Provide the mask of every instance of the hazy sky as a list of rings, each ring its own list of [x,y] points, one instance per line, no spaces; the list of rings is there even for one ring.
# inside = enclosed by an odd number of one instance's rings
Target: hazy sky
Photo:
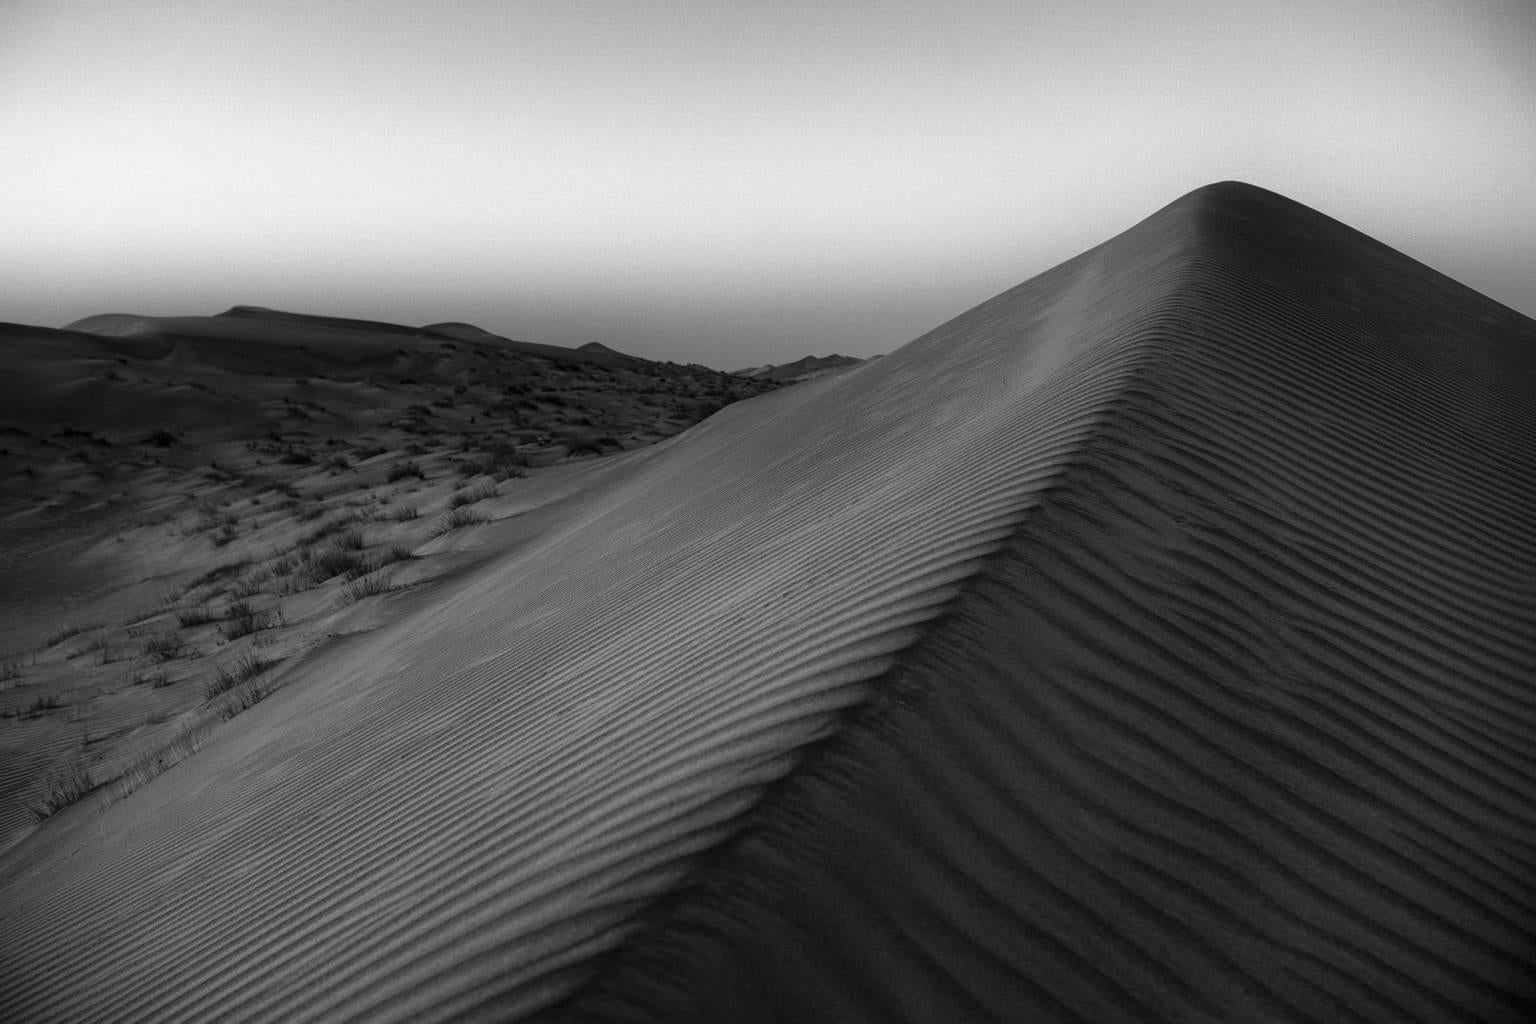
[[[412,323],[462,319],[516,339],[573,345],[596,340],[637,354],[730,368],[815,354],[888,352],[938,323],[1120,231],[1196,186],[1233,177],[1274,189],[1352,224],[1524,313],[1536,316],[1536,3],[1398,0],[940,3],[722,2],[216,2],[0,1],[0,319],[57,326],[97,312],[210,313],[241,303]]]

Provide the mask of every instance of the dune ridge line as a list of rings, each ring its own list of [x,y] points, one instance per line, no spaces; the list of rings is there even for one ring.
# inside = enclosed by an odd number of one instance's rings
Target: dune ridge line
[[[873,703],[806,761],[623,950],[550,1020],[1498,1021],[1513,1024],[1536,1016],[1536,616],[1536,559],[1523,510],[1536,501],[1536,325],[1329,218],[1262,190],[1229,183],[1200,191],[1187,208],[1197,232],[1177,299],[1138,342],[1150,354],[1053,489],[878,687],[900,699]]]
[[[1140,340],[1181,290],[1193,224],[1173,208],[1117,239],[1001,296],[875,364],[725,409],[610,486],[573,501],[564,525],[489,568],[432,607],[328,662],[330,678],[295,682],[241,717],[242,729],[80,825],[74,856],[9,877],[0,896],[11,910],[0,944],[0,1009],[25,1019],[254,1020],[509,1018],[548,1006],[576,991],[633,929],[637,913],[680,884],[698,855],[734,834],[762,790],[792,771],[799,750],[826,735],[1059,480],[1146,355]]]

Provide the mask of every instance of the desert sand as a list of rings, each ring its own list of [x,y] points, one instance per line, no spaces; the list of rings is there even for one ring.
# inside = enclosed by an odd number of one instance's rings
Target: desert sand
[[[464,545],[434,578],[327,612],[300,612],[333,636],[287,655],[281,684],[126,796],[72,802],[0,855],[0,1017],[9,1020],[577,1020],[1522,1021],[1536,1011],[1536,532],[1536,324],[1328,217],[1252,186],[1224,182],[1187,195],[1120,235],[876,360],[731,404],[670,441],[555,468],[537,498],[497,492],[505,516],[433,541]]]

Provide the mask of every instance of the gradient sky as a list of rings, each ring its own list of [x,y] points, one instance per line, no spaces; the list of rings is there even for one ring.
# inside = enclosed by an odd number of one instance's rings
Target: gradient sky
[[[594,340],[640,355],[731,368],[835,351],[862,356],[891,350],[963,310],[1111,236],[1198,185],[1234,177],[1273,189],[1347,222],[1528,315],[1536,315],[1536,3],[1398,0],[946,3],[288,2],[4,0],[0,7],[0,320],[59,326],[92,313],[209,314],[238,303],[417,324],[460,319],[513,338],[574,346]]]

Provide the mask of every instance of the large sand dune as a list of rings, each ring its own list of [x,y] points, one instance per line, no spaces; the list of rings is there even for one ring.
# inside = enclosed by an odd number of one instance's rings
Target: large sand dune
[[[74,807],[0,859],[0,1018],[23,1020],[408,1020],[528,1016],[638,1020],[1525,1020],[1532,1009],[1536,881],[1536,567],[1536,325],[1355,232],[1275,195],[1232,183],[1196,191],[1107,243],[998,297],[879,361],[730,407],[671,443],[634,454],[456,589],[381,632],[337,647],[194,757],[110,808]]]

